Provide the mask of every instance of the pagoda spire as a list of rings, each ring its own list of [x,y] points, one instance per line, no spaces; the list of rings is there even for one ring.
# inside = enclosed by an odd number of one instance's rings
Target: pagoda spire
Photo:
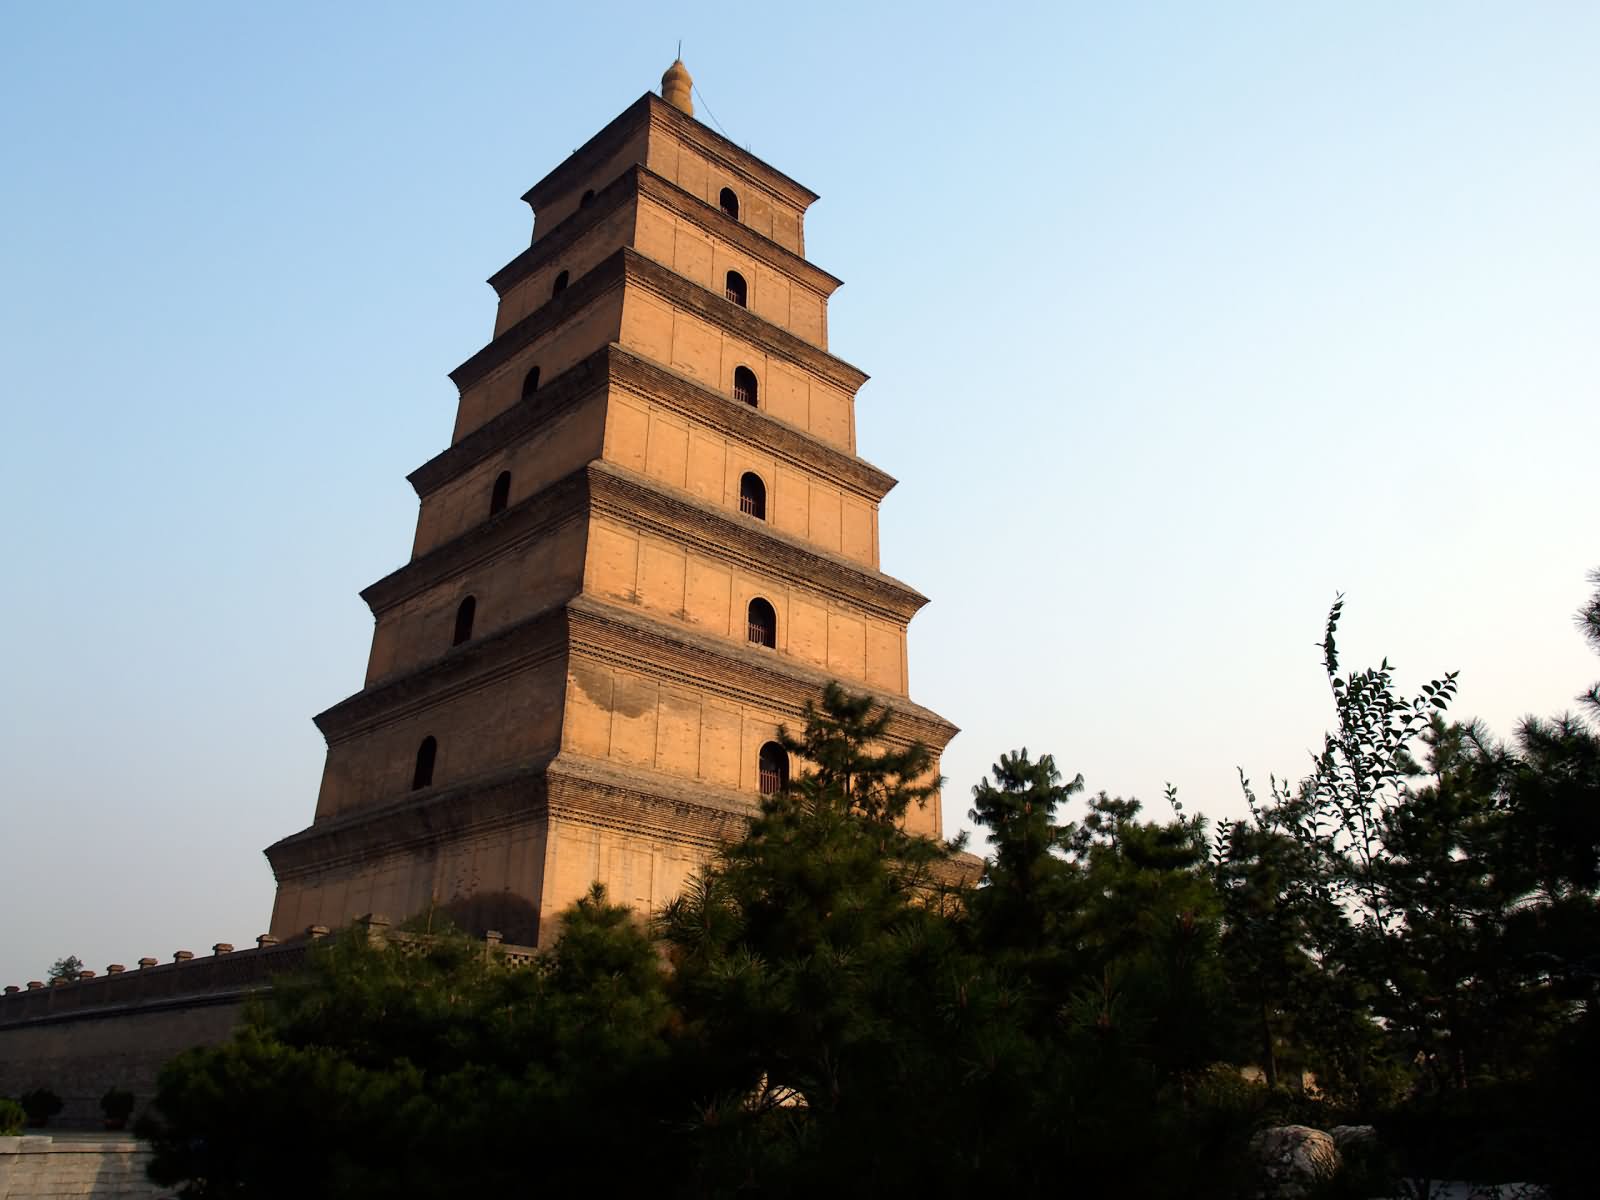
[[[691,95],[693,80],[679,56],[663,74],[661,82],[662,99],[692,117],[694,112]]]

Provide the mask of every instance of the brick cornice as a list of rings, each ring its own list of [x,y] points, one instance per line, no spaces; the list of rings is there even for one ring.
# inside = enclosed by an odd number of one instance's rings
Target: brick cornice
[[[644,168],[636,164],[599,191],[589,205],[580,208],[533,243],[488,278],[487,282],[502,299],[512,287],[568,250],[587,233],[638,195],[637,173]]]
[[[587,485],[585,471],[582,467],[446,543],[413,560],[374,583],[360,593],[375,616],[438,583],[503,555],[510,549],[534,541],[571,522],[582,519],[587,509]]]
[[[487,637],[471,640],[414,669],[376,682],[317,715],[314,720],[330,746],[492,685],[557,658],[566,650],[563,608],[548,609]]]
[[[407,476],[422,499],[483,461],[610,384],[699,421],[706,426],[825,479],[876,504],[894,487],[896,480],[881,469],[763,411],[737,401],[679,373],[611,343],[555,377],[548,385],[481,425]]]
[[[623,253],[627,266],[627,279],[701,317],[711,324],[726,329],[772,355],[783,358],[844,389],[853,396],[870,378],[864,371],[721,296],[631,249],[625,249]]]
[[[503,332],[449,373],[449,377],[462,394],[528,346],[603,295],[624,286],[627,275],[623,256],[629,252],[624,249],[613,254]]]
[[[408,673],[371,685],[314,718],[331,746],[499,682],[564,655],[576,655],[632,671],[640,671],[693,691],[708,691],[734,701],[778,709],[799,720],[806,704],[837,676],[776,652],[700,633],[654,618],[640,611],[583,594],[491,636],[465,644]],[[896,713],[890,736],[903,742],[922,741],[939,751],[958,730],[942,717],[902,696],[882,692],[859,681],[843,681],[849,691],[868,694]]]
[[[514,551],[594,511],[753,573],[780,580],[798,589],[838,597],[865,612],[904,625],[928,602],[926,597],[899,580],[844,557],[826,552],[767,523],[713,506],[693,496],[603,460],[594,460],[512,507],[371,584],[360,593],[375,616],[443,582]]]
[[[630,526],[642,529],[755,573],[776,578],[802,590],[839,597],[872,614],[894,622],[907,623],[929,600],[901,581],[840,556],[822,551],[757,519],[734,514],[611,463],[596,461],[588,466],[593,509]]]
[[[729,397],[663,365],[617,346],[612,347],[612,382],[642,398],[664,406],[839,485],[875,504],[881,501],[898,481],[879,467],[769,413]]]
[[[375,855],[415,852],[461,836],[474,836],[531,824],[544,825],[548,816],[709,850],[738,835],[756,810],[755,798],[716,785],[636,768],[623,772],[614,765],[565,751],[512,768],[491,771],[457,784],[330,816],[273,844],[264,851],[279,882],[370,862]]]
[[[642,166],[638,168],[640,194],[656,201],[725,242],[735,246],[826,298],[842,284],[842,280],[727,214],[701,200],[664,177]]]
[[[393,800],[342,812],[317,820],[310,826],[271,845],[264,851],[278,881],[370,860],[374,853],[391,853],[422,848],[468,831],[475,833],[507,828],[542,817],[544,794],[544,770],[550,755],[528,763],[483,774],[447,787],[431,788]]]
[[[639,286],[766,351],[842,388],[853,395],[870,377],[858,368],[687,279],[626,246],[606,258],[562,292],[507,329],[449,374],[461,393],[493,372],[546,332],[597,297],[623,284]]]
[[[525,193],[521,198],[535,210],[560,191],[575,186],[584,174],[613,154],[635,131],[649,123],[665,129],[749,182],[803,209],[818,199],[817,195],[782,172],[668,104],[652,93],[645,93]]]
[[[635,610],[582,594],[567,603],[570,655],[647,675],[691,691],[710,692],[740,703],[778,709],[800,722],[807,701],[813,701],[836,676],[770,650],[684,630]],[[893,711],[889,738],[903,744],[919,740],[939,752],[959,730],[946,719],[902,696],[882,692],[855,680],[838,681],[852,693],[868,695]]]
[[[638,195],[645,196],[826,299],[843,281],[696,197],[641,164],[635,164],[596,194],[593,202],[574,213],[496,272],[487,281],[501,298],[522,281],[563,254],[586,233]]]

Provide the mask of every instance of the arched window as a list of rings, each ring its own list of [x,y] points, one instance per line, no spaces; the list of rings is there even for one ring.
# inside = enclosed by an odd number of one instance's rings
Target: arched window
[[[765,599],[756,596],[749,603],[747,613],[747,634],[749,642],[770,648],[776,648],[776,615],[773,606]]]
[[[767,742],[760,748],[758,762],[758,784],[760,793],[764,796],[776,794],[786,786],[788,781],[788,754],[777,742]]]
[[[726,276],[725,295],[728,300],[740,306],[747,306],[747,285],[742,275],[735,271],[729,271]]]
[[[569,272],[563,269],[556,277],[553,284],[552,292],[552,296],[560,294],[567,288],[569,280]]]
[[[452,646],[458,646],[471,639],[476,600],[474,596],[468,595],[463,599],[458,607],[456,616]]]
[[[437,746],[436,739],[428,735],[418,748],[412,786],[413,790],[425,788],[432,785]]]
[[[739,219],[739,201],[736,193],[730,187],[721,189],[719,200],[719,207],[723,213],[734,219]]]
[[[507,506],[511,481],[511,472],[503,471],[497,476],[492,489],[489,513],[491,517],[503,511]]]
[[[752,472],[747,472],[742,475],[740,483],[740,509],[744,513],[765,521],[766,515],[766,489],[764,483],[759,476]]]
[[[735,398],[752,406],[757,406],[759,385],[755,373],[749,368],[745,366],[737,366],[733,378],[733,389]]]
[[[580,199],[580,209],[589,206],[593,201],[595,197],[595,193],[593,189],[588,189],[582,195]]]
[[[524,379],[521,391],[521,398],[526,401],[538,388],[540,380],[540,368],[536,364],[528,372]]]

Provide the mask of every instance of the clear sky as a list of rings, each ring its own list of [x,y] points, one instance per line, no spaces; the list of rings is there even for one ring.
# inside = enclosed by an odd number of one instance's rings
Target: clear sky
[[[274,885],[261,848],[310,822],[324,753],[310,716],[360,687],[372,621],[357,591],[406,560],[417,503],[404,475],[447,444],[456,396],[445,374],[488,340],[494,299],[483,280],[527,244],[525,189],[660,78],[681,36],[701,97],[732,138],[823,195],[806,221],[810,257],[847,282],[831,304],[832,349],[874,375],[858,400],[860,451],[902,480],[882,509],[882,565],[933,599],[911,627],[912,694],[965,729],[945,756],[947,829],[962,824],[971,787],[1000,752],[1022,744],[1156,809],[1170,780],[1193,811],[1239,813],[1236,771],[1300,775],[1330,716],[1316,645],[1334,593],[1347,592],[1347,663],[1393,659],[1407,685],[1460,668],[1460,712],[1509,733],[1520,714],[1563,710],[1600,672],[1572,625],[1600,551],[1600,7],[1591,3],[870,5],[31,4],[0,4],[0,489],[0,653],[0,983],[23,983],[69,952],[93,966],[250,941],[266,927]]]

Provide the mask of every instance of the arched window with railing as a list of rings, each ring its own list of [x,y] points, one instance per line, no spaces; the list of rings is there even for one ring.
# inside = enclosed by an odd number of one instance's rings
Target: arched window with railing
[[[524,379],[521,390],[521,399],[527,400],[537,391],[540,381],[540,369],[539,365],[533,365],[527,373]]]
[[[739,200],[737,194],[730,188],[725,187],[720,190],[719,205],[721,211],[728,216],[736,220],[739,216]]]
[[[747,305],[748,288],[744,277],[736,271],[729,270],[726,275],[725,284],[725,297],[730,301],[742,307]]]
[[[501,512],[507,507],[512,474],[508,471],[502,471],[496,478],[492,488],[489,511],[491,517]]]
[[[770,648],[775,648],[777,619],[773,606],[764,598],[756,597],[749,602],[747,610],[747,636],[748,642]]]
[[[788,754],[779,743],[770,741],[762,745],[758,758],[758,785],[761,796],[770,796],[782,791],[788,781]]]
[[[474,595],[468,595],[461,602],[457,610],[453,635],[452,646],[458,646],[471,639],[476,603]]]
[[[758,406],[759,383],[755,374],[748,366],[737,366],[733,378],[733,391],[736,399],[752,406]]]
[[[569,272],[563,269],[555,278],[552,289],[552,296],[561,294],[567,287],[569,282]]]
[[[753,472],[746,472],[741,476],[739,501],[741,512],[761,520],[766,520],[766,487],[761,478]]]
[[[432,786],[437,747],[436,738],[429,736],[422,741],[417,751],[412,786],[412,791]]]

